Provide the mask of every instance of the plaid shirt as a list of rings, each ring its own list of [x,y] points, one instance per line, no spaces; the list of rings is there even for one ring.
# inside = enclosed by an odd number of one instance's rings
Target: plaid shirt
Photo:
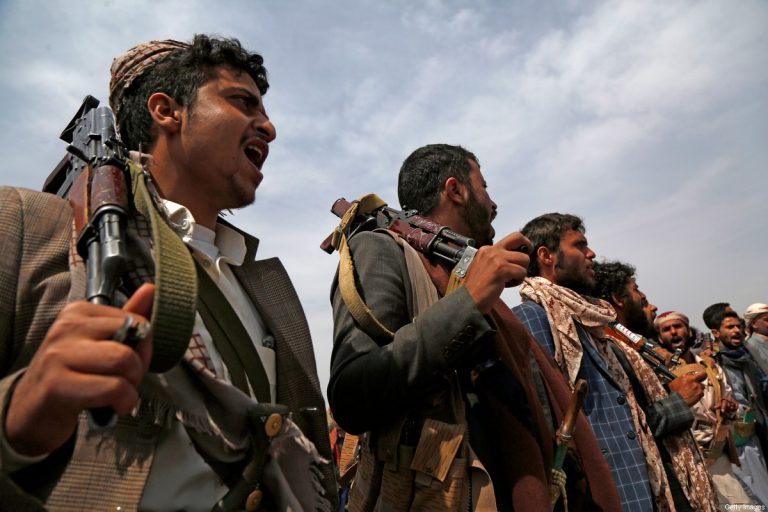
[[[644,453],[636,433],[625,392],[611,376],[586,331],[577,323],[578,329],[584,352],[578,377],[586,379],[590,389],[585,399],[583,409],[591,425],[603,453],[611,469],[625,511],[654,511],[654,505]],[[544,308],[533,301],[526,301],[512,309],[540,344],[553,355],[555,350],[550,327]]]

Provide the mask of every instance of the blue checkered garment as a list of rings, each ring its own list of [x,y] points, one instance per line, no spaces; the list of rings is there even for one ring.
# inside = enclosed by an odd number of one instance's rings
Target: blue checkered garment
[[[601,356],[597,353],[587,332],[577,324],[584,352],[578,377],[586,379],[589,390],[584,402],[583,409],[595,433],[597,440],[610,467],[621,499],[623,511],[654,511],[653,500],[644,453],[636,432],[625,393],[616,381],[610,376]],[[550,354],[554,355],[554,343],[546,313],[543,307],[532,301],[524,301],[521,305],[514,307],[513,311],[536,339]]]

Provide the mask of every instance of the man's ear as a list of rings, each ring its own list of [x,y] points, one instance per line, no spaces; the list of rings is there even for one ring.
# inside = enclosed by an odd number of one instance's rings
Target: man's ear
[[[539,268],[547,268],[554,267],[555,261],[555,253],[547,248],[548,247],[541,245],[537,250],[535,256],[539,262]]]
[[[625,301],[614,293],[611,293],[611,303],[620,308],[623,308],[625,305]]]
[[[454,177],[449,177],[444,184],[443,191],[447,199],[453,203],[459,205],[463,205],[466,201],[467,197],[466,192],[466,186],[461,183]]]
[[[160,92],[156,92],[151,95],[147,101],[147,106],[154,123],[158,129],[171,133],[177,133],[181,126],[182,113],[183,109],[174,99],[165,93]]]

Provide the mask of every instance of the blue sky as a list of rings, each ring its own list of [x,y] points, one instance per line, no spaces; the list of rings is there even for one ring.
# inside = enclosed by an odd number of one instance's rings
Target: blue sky
[[[82,1],[0,0],[0,118],[1,184],[38,188],[65,150],[58,136],[87,93],[105,100],[111,59],[138,42],[151,39],[189,39],[196,31],[240,38],[245,46],[264,55],[272,86],[264,101],[278,131],[254,205],[236,213],[234,222],[261,239],[260,257],[280,256],[293,278],[310,322],[323,388],[327,383],[333,333],[328,291],[338,259],[317,249],[335,222],[328,210],[335,199],[375,192],[396,207],[396,174],[402,161],[415,147],[434,142],[461,144],[476,153],[500,213],[494,225],[499,236],[517,230],[534,216],[555,210],[583,216],[589,241],[599,258],[619,259],[637,265],[639,286],[661,310],[679,309],[702,327],[701,311],[712,302],[729,301],[741,313],[752,302],[768,302],[766,191],[768,152],[768,5],[763,0],[725,1],[423,1],[196,1],[192,0]],[[503,295],[511,305],[519,301],[516,288]]]

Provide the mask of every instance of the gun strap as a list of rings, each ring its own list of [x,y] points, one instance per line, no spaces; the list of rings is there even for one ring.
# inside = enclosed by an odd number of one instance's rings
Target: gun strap
[[[141,165],[133,161],[129,161],[129,167],[135,207],[139,213],[150,221],[155,258],[155,292],[151,319],[153,332],[153,355],[149,370],[158,373],[170,370],[183,357],[193,332],[197,299],[197,276],[192,258],[185,244],[160,215],[154,204],[146,183],[148,178]]]
[[[200,264],[196,265],[200,292],[198,299],[199,312],[231,375],[232,383],[244,393],[250,396],[249,383],[259,403],[266,404],[271,402],[270,384],[259,354],[245,328],[227,299]]]
[[[355,283],[354,264],[347,242],[347,234],[354,220],[358,214],[365,215],[387,204],[375,194],[367,194],[356,200],[345,214],[333,234],[332,241],[333,247],[338,249],[340,255],[339,278],[339,289],[343,299],[350,313],[365,332],[376,339],[390,340],[394,337],[394,333],[381,324],[359,294]]]
[[[353,317],[365,332],[374,338],[379,339],[391,340],[395,335],[377,319],[358,292],[355,279],[354,262],[347,241],[351,226],[355,218],[359,215],[367,215],[387,204],[376,194],[367,194],[352,202],[352,206],[347,211],[332,236],[332,245],[340,252],[339,281],[339,289],[345,304]],[[462,285],[466,274],[466,270],[473,260],[476,250],[467,250],[465,258],[454,268],[451,274],[446,293],[451,293]],[[415,252],[405,240],[392,231],[386,231],[405,249],[411,249]],[[413,263],[406,258],[409,268]],[[420,261],[417,265],[422,266]]]
[[[340,257],[339,276],[339,288],[343,299],[350,313],[364,331],[372,337],[376,339],[390,340],[394,338],[394,333],[382,324],[378,320],[359,294],[355,283],[354,268],[354,264],[347,243],[346,235],[342,233],[339,248]]]

